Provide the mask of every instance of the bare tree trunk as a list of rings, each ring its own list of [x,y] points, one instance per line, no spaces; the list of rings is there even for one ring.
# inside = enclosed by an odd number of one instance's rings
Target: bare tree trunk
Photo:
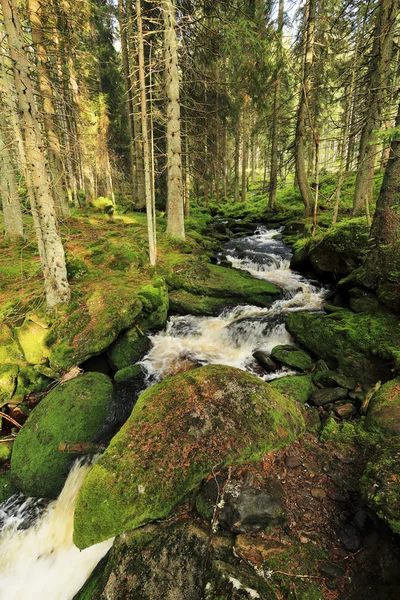
[[[149,258],[151,266],[156,264],[156,244],[154,234],[155,228],[154,224],[155,218],[153,207],[153,200],[151,190],[150,155],[147,121],[147,107],[145,81],[144,52],[144,46],[142,20],[141,8],[141,4],[140,0],[136,0],[136,9],[138,33],[138,48],[139,70],[139,81],[141,104],[141,125],[144,159],[145,192],[149,248]]]
[[[371,61],[368,76],[368,84],[369,90],[365,123],[361,133],[359,157],[359,164],[357,172],[356,185],[353,207],[353,215],[360,215],[369,204],[372,194],[373,179],[376,154],[376,143],[374,133],[381,125],[382,110],[385,98],[389,66],[392,56],[393,41],[396,21],[399,11],[399,0],[380,0],[379,9],[377,10]]]
[[[242,133],[242,176],[241,199],[242,202],[246,202],[247,178],[247,130],[248,106],[249,98],[246,96],[244,100],[243,110]]]
[[[299,186],[305,209],[306,215],[310,215],[312,208],[313,198],[310,186],[308,182],[305,164],[305,146],[306,122],[311,81],[311,72],[313,57],[315,29],[316,7],[316,0],[307,0],[306,9],[305,48],[305,53],[303,73],[303,78],[301,86],[300,98],[297,119],[295,143],[296,179]]]
[[[176,10],[173,0],[162,0],[162,6],[164,21],[164,44],[166,91],[168,101],[167,106],[167,125],[166,129],[168,169],[167,190],[167,225],[166,232],[169,236],[185,240],[182,186],[181,138],[180,115],[180,102],[179,97],[180,89],[179,80],[176,25]]]
[[[32,83],[29,77],[29,64],[24,45],[24,39],[18,11],[12,0],[1,0],[5,31],[7,36],[10,55],[13,63],[13,73],[24,135],[27,163],[31,180],[26,183],[33,186],[36,206],[32,208],[37,210],[39,230],[37,232],[41,254],[41,261],[45,282],[47,306],[51,308],[61,303],[70,301],[70,290],[68,285],[64,251],[58,231],[54,202],[51,191],[45,156],[43,151],[44,145],[34,95]]]
[[[239,118],[235,128],[235,138],[234,161],[234,203],[239,202],[239,178],[240,148],[240,121]]]
[[[2,201],[3,215],[4,219],[5,237],[13,241],[24,239],[24,233],[22,215],[19,195],[15,175],[14,167],[10,151],[10,145],[7,136],[3,136],[2,131],[3,127],[0,127],[0,193]]]
[[[282,43],[284,12],[284,0],[279,0],[277,35],[278,50],[276,76],[274,94],[272,131],[271,152],[271,165],[270,174],[269,197],[269,210],[275,209],[278,175],[278,146],[280,123],[281,72],[283,64],[282,51]]]

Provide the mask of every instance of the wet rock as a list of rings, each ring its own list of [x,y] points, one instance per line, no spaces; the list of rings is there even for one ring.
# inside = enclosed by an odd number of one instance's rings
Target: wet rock
[[[215,466],[254,460],[273,450],[289,445],[302,431],[304,422],[299,409],[263,381],[244,371],[220,365],[209,365],[170,378],[146,390],[140,397],[128,420],[86,478],[78,498],[75,514],[74,542],[81,549],[122,532],[136,528],[151,520],[167,516],[173,507],[191,490],[210,474]]]
[[[311,394],[310,403],[316,406],[320,406],[324,407],[329,404],[345,398],[347,397],[347,389],[338,387],[334,388],[326,388],[317,390]]]
[[[339,387],[346,388],[349,390],[354,390],[356,386],[357,382],[352,378],[342,374],[332,371],[328,370],[318,372],[314,377],[314,384],[325,387]]]
[[[321,574],[330,578],[334,579],[339,578],[344,576],[346,572],[346,568],[340,563],[336,562],[324,561],[320,561],[318,568]]]
[[[353,404],[349,403],[346,403],[346,404],[338,406],[335,407],[335,414],[342,419],[348,419],[357,414],[357,411]]]
[[[325,371],[329,371],[329,367],[328,366],[324,360],[320,359],[315,364],[315,373],[317,373],[317,374]]]
[[[255,358],[259,365],[268,373],[273,372],[277,370],[277,364],[271,359],[269,355],[262,351],[257,351],[253,353],[253,358]]]
[[[302,371],[307,371],[312,370],[313,362],[310,356],[304,351],[293,345],[281,345],[273,348],[271,352],[271,358],[286,366]]]
[[[151,347],[151,341],[137,326],[122,333],[117,339],[109,348],[107,352],[108,359],[111,366],[114,371],[118,371],[132,365],[142,359]]]
[[[355,552],[360,549],[361,543],[361,537],[358,531],[350,523],[342,527],[338,534],[338,538],[343,547],[350,552]]]

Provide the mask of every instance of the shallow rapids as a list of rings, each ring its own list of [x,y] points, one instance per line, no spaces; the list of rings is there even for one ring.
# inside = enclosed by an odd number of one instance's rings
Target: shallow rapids
[[[150,381],[160,380],[185,368],[188,364],[222,364],[252,371],[256,368],[252,354],[258,350],[270,352],[274,346],[293,342],[284,325],[285,316],[291,311],[321,311],[326,290],[314,282],[310,281],[290,269],[291,252],[281,239],[281,230],[271,230],[261,227],[251,236],[235,239],[226,244],[224,256],[235,268],[247,271],[254,277],[271,281],[283,289],[283,298],[274,302],[270,308],[261,308],[249,305],[243,305],[223,311],[218,317],[175,316],[168,321],[166,330],[152,337],[153,347],[142,363],[147,370]],[[264,379],[271,379],[290,373],[283,369],[275,373],[263,376]]]
[[[25,499],[21,496],[14,496],[0,507],[0,518],[2,525],[0,544],[0,600],[71,600],[84,584],[97,564],[113,544],[111,539],[81,551],[72,543],[73,518],[76,501],[80,488],[87,473],[91,467],[87,464],[78,464],[74,466],[58,499],[50,504],[43,514],[43,501],[31,498]]]

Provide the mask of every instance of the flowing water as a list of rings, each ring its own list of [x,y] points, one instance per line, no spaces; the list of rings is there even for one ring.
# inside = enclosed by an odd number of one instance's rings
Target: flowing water
[[[275,345],[290,343],[291,339],[284,326],[285,316],[292,311],[316,311],[321,309],[325,293],[324,289],[290,270],[290,251],[280,240],[280,231],[259,228],[253,236],[233,240],[225,246],[225,255],[235,268],[243,269],[255,277],[273,282],[283,289],[283,297],[272,304],[270,308],[260,308],[250,305],[242,305],[224,311],[217,317],[180,316],[170,318],[165,331],[152,337],[153,347],[142,363],[147,371],[149,385],[188,365],[218,363],[258,372],[252,354],[257,350],[270,351]],[[46,506],[43,501],[16,495],[0,506],[0,600],[71,600],[82,586],[96,565],[112,545],[112,539],[82,551],[77,550],[72,541],[73,516],[77,495],[90,466],[81,462],[75,465],[58,500]],[[263,375],[265,379],[281,376],[289,372],[283,369],[272,375]]]
[[[261,226],[254,235],[233,240],[225,245],[225,258],[237,269],[244,270],[256,278],[271,281],[283,289],[283,298],[277,300],[268,308],[261,308],[247,304],[224,310],[221,314],[215,317],[175,316],[169,320],[166,330],[152,337],[153,348],[141,363],[146,367],[150,381],[157,381],[179,370],[182,363],[205,364],[223,364],[253,371],[260,375],[252,354],[258,350],[270,352],[275,345],[292,343],[292,339],[285,328],[284,321],[287,314],[293,311],[321,311],[326,290],[317,283],[309,280],[290,269],[291,252],[281,241],[281,230],[269,230]],[[263,379],[271,379],[290,373],[286,370],[282,369],[276,373],[263,375]]]

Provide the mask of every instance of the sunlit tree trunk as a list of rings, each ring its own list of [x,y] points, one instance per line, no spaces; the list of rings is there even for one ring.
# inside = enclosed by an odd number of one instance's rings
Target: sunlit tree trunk
[[[19,195],[15,175],[15,168],[12,159],[10,149],[10,144],[6,136],[2,132],[3,127],[0,126],[0,192],[2,203],[4,221],[5,237],[14,241],[19,240],[24,238],[24,233],[22,215]],[[4,120],[2,114],[0,119]]]
[[[239,117],[235,127],[235,137],[234,160],[234,201],[239,203],[239,175],[240,153],[240,120]]]
[[[167,149],[167,227],[166,231],[169,236],[181,239],[185,239],[184,222],[182,178],[180,108],[179,92],[180,94],[176,28],[176,11],[174,2],[170,0],[161,0],[164,20],[164,45],[165,67],[165,80],[167,100],[167,123],[166,127]]]
[[[30,71],[18,9],[13,0],[0,0],[3,11],[4,26],[7,37],[10,55],[13,65],[14,82],[17,94],[21,123],[24,135],[26,157],[29,174],[27,185],[32,185],[35,202],[33,209],[37,211],[38,218],[37,229],[41,262],[44,276],[47,305],[50,308],[70,300],[70,290],[68,285],[64,251],[58,230],[54,202],[51,192],[50,181],[44,150],[44,143],[34,96],[33,86],[29,76]]]
[[[269,184],[269,209],[273,210],[275,208],[278,174],[278,147],[280,119],[281,87],[281,72],[283,64],[282,49],[283,22],[284,18],[284,0],[279,0],[277,35],[278,52],[277,55],[277,63],[274,94],[272,131],[271,152],[270,186]]]

